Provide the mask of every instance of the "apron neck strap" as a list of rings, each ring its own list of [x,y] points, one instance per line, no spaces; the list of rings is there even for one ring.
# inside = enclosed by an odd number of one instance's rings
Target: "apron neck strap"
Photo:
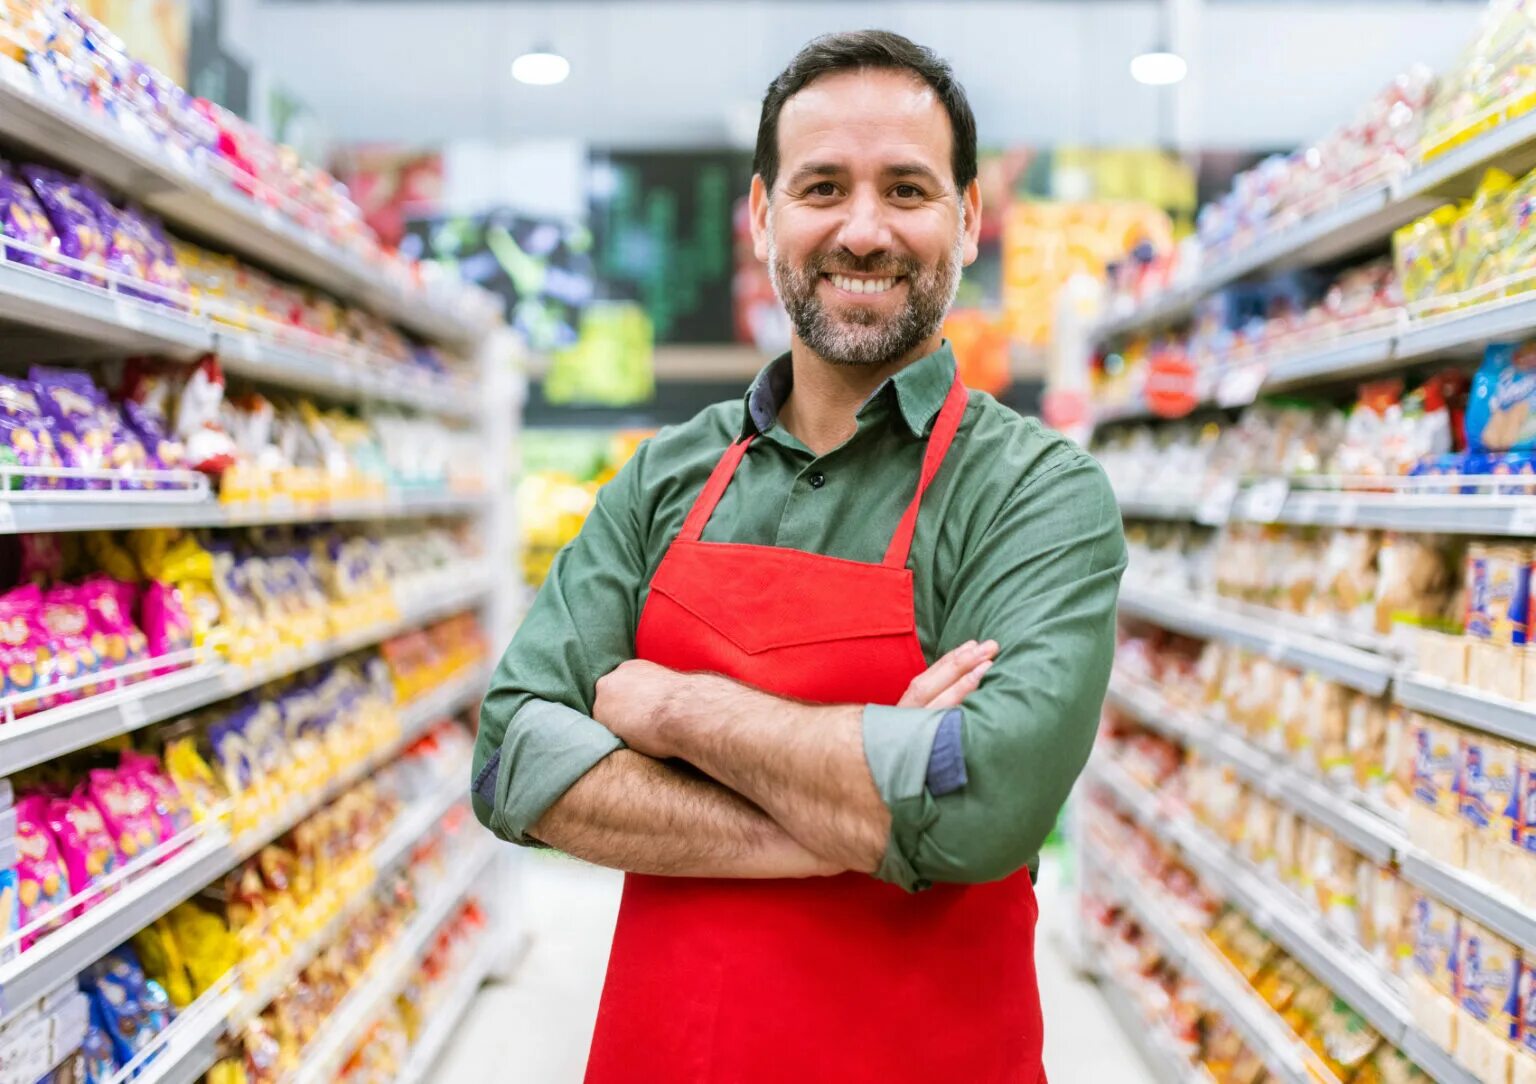
[[[957,373],[929,436],[916,492],[900,521],[882,562],[889,567],[905,567],[923,495],[944,461],[965,411],[968,393]],[[729,484],[754,437],[750,435],[729,446],[718,462],[687,516],[677,537],[679,541],[697,541]]]
[[[729,446],[718,462],[687,516],[678,536],[679,541],[698,541],[704,528],[732,479],[737,468],[753,439],[754,435],[748,435]]]
[[[930,433],[915,494],[902,517],[887,549],[883,562],[884,566],[900,568],[906,565],[914,534],[920,506],[926,490],[941,467],[958,429],[967,405],[968,393],[957,372],[947,396]]]

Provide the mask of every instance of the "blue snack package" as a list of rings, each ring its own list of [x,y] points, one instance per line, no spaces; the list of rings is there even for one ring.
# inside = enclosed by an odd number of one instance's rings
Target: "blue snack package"
[[[1536,449],[1536,360],[1536,343],[1515,344],[1497,343],[1487,346],[1483,362],[1474,377],[1465,419],[1468,445],[1472,450],[1500,452]]]
[[[73,260],[105,269],[108,265],[106,236],[94,212],[82,198],[77,184],[58,172],[41,166],[23,166],[22,173],[48,217],[58,238],[60,254]],[[100,286],[105,285],[105,279],[83,268],[70,268],[63,271],[68,277]]]
[[[115,1074],[117,1068],[111,1040],[102,1024],[96,998],[91,997],[91,1022],[80,1050],[84,1063],[84,1079],[87,1084],[103,1084]]]
[[[1528,452],[1512,452],[1493,457],[1489,473],[1495,476],[1522,480],[1495,484],[1494,493],[1502,495],[1529,495],[1536,492],[1536,456]]]

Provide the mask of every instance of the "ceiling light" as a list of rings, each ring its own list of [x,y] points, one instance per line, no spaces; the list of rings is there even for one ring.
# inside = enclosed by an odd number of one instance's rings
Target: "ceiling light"
[[[1179,54],[1169,51],[1160,49],[1143,53],[1133,58],[1130,64],[1131,75],[1137,81],[1145,85],[1158,86],[1172,85],[1181,82],[1187,74],[1187,63]]]
[[[563,56],[548,49],[537,49],[516,57],[511,65],[511,74],[518,81],[525,84],[542,86],[559,84],[569,76],[570,62]]]

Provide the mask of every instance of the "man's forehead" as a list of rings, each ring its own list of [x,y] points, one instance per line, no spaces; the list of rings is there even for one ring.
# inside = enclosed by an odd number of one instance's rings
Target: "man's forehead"
[[[896,143],[902,144],[898,156],[906,158],[925,150],[937,160],[948,159],[952,137],[948,113],[932,88],[914,73],[887,69],[864,69],[821,76],[788,99],[781,110],[778,132],[781,155],[809,156],[821,160],[829,149],[841,149],[844,153],[865,152]]]

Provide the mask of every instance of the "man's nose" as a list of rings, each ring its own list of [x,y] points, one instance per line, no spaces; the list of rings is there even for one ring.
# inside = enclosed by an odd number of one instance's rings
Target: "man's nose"
[[[876,193],[858,193],[846,204],[847,216],[839,232],[838,242],[854,256],[861,257],[888,249],[891,245],[891,235],[885,215],[886,208]]]

